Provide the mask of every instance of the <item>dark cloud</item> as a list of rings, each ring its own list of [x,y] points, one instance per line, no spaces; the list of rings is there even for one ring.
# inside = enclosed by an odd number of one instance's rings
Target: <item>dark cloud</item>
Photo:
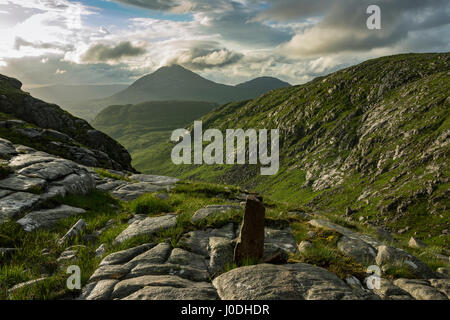
[[[285,21],[300,20],[315,17],[321,20],[303,32],[296,35],[284,48],[289,54],[302,56],[319,55],[353,51],[365,51],[379,48],[392,47],[411,40],[411,33],[417,31],[423,31],[433,28],[447,27],[450,22],[450,2],[446,0],[380,0],[376,1],[370,0],[345,0],[341,1],[323,0],[308,1],[304,0],[293,0],[281,1],[271,0],[272,7],[258,15],[259,20],[268,19]],[[366,25],[368,15],[365,10],[373,3],[381,7],[382,30],[369,30]],[[441,40],[433,44],[429,43],[432,47],[441,45]],[[415,48],[419,50],[424,48]]]
[[[97,44],[90,47],[84,54],[80,59],[84,62],[100,62],[117,61],[124,57],[140,56],[146,53],[146,49],[137,46],[133,46],[129,41],[119,43],[115,46],[110,46],[103,44]]]
[[[16,37],[15,40],[14,45],[14,49],[19,50],[23,47],[29,47],[37,49],[55,49],[67,51],[69,50],[73,50],[73,46],[69,45],[64,45],[56,43],[51,43],[37,42],[35,43],[27,41],[24,39],[20,37]]]
[[[167,62],[170,64],[178,64],[193,70],[201,70],[227,66],[236,63],[243,58],[242,54],[223,48],[217,48],[215,43],[205,42],[197,42],[194,47],[181,51],[173,58]]]

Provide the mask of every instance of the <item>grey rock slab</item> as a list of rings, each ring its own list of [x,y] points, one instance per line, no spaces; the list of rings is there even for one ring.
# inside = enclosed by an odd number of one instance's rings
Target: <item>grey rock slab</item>
[[[198,254],[209,257],[209,238],[214,237],[224,237],[230,239],[234,239],[235,235],[233,223],[230,223],[219,229],[214,229],[200,230],[192,231],[186,234],[182,237],[181,242],[191,251]]]
[[[213,287],[202,287],[194,286],[187,288],[161,287],[148,286],[140,290],[123,299],[124,300],[217,300],[217,294]]]
[[[319,219],[315,219],[310,221],[309,220],[309,224],[315,227],[320,228],[332,230],[341,234],[351,239],[359,239],[367,243],[375,248],[384,244],[377,240],[372,237],[356,232],[344,227],[326,220]]]
[[[0,222],[8,220],[6,219],[11,219],[31,208],[40,201],[40,197],[37,195],[28,193],[20,192],[16,192],[0,199]]]
[[[139,220],[134,222],[126,229],[120,234],[116,237],[115,242],[120,243],[126,240],[137,236],[144,235],[150,235],[154,234],[158,231],[168,229],[176,225],[177,215],[175,214],[168,214],[163,216],[153,217],[149,217],[143,220]]]
[[[144,182],[163,185],[169,185],[177,183],[180,179],[165,176],[151,175],[140,174],[137,174],[129,176],[129,180],[130,179],[134,181]]]
[[[380,278],[380,285],[378,288],[374,288],[373,290],[374,294],[375,294],[384,300],[414,300],[409,293],[402,289],[394,285],[392,281],[388,279],[382,278]]]
[[[279,265],[263,264],[238,268],[223,274],[213,280],[213,284],[217,291],[220,298],[224,300],[324,300],[359,299],[352,289],[334,274],[324,269],[301,263],[280,266]]]
[[[206,269],[207,265],[206,264],[206,260],[204,256],[196,254],[180,248],[176,248],[174,249],[173,249],[167,261],[168,263],[173,264],[184,265],[189,266],[200,269]]]
[[[209,237],[210,257],[209,270],[211,274],[216,274],[220,273],[224,270],[227,265],[233,265],[234,254],[235,242],[227,238],[221,237]]]
[[[164,263],[168,259],[172,249],[171,243],[161,243],[143,253],[133,258],[128,264],[133,266],[145,264],[160,264]]]
[[[205,208],[197,210],[192,217],[192,222],[197,222],[206,219],[210,217],[214,217],[217,215],[223,214],[227,212],[227,211],[236,210],[242,210],[242,206],[232,205],[210,205]]]
[[[95,188],[95,182],[92,176],[86,171],[84,172],[80,172],[76,174],[71,174],[60,180],[53,182],[52,185],[57,186],[63,186],[68,194],[85,195]]]
[[[450,279],[430,279],[429,282],[431,285],[432,286],[442,293],[446,295],[449,300],[450,298]]]
[[[338,250],[346,255],[351,257],[355,259],[355,260],[363,265],[372,265],[375,263],[375,259],[377,255],[377,251],[370,245],[362,240],[353,238],[353,239],[344,236],[339,239],[337,246]]]
[[[39,188],[41,189],[45,187],[47,183],[46,180],[39,178],[32,178],[22,175],[16,174],[12,174],[5,179],[0,180],[0,188],[5,189],[16,191],[21,191],[25,192],[30,190],[33,188]]]
[[[124,201],[128,201],[133,200],[146,193],[151,193],[163,190],[167,190],[166,186],[161,186],[150,183],[144,182],[139,182],[137,183],[128,183],[123,186],[118,188],[112,192],[112,195]]]
[[[393,281],[395,285],[400,288],[407,292],[413,297],[417,300],[448,300],[447,296],[442,293],[435,288],[431,286],[429,282],[425,280],[400,279],[399,279]]]
[[[265,236],[264,238],[265,248],[264,246],[265,254],[263,255],[267,256],[271,254],[276,250],[280,250],[288,255],[291,253],[293,254],[298,253],[298,247],[293,234],[291,228],[279,229],[275,229],[266,227],[264,232]]]
[[[115,280],[123,278],[130,272],[130,267],[126,265],[103,265],[96,269],[92,276],[91,276],[89,280],[90,282],[103,280],[110,279],[115,279]]]
[[[34,211],[27,214],[21,219],[17,221],[22,227],[26,231],[30,232],[37,229],[44,228],[50,228],[62,219],[76,215],[83,214],[87,212],[83,209],[64,205],[57,207],[58,208],[36,211]]]
[[[111,191],[119,188],[130,183],[127,182],[122,180],[113,180],[96,186],[97,189],[104,191]]]
[[[13,144],[9,141],[5,139],[0,138],[0,158],[9,158],[12,156],[17,154],[17,152]]]
[[[99,280],[95,285],[89,295],[87,296],[86,300],[109,300],[111,299],[111,295],[113,291],[115,286],[119,281],[117,280]]]
[[[55,160],[56,158],[47,154],[40,152],[36,152],[32,153],[26,154],[21,154],[11,159],[9,163],[9,167],[14,170],[16,171],[20,169],[24,168],[37,163],[50,162]]]
[[[148,286],[157,287],[187,288],[196,288],[213,289],[210,283],[204,282],[194,282],[177,276],[169,275],[148,275],[139,277],[123,280],[116,284],[113,291],[112,296],[113,299],[120,299],[124,298],[141,289]]]
[[[39,178],[51,181],[62,178],[70,174],[72,174],[77,166],[76,164],[68,160],[57,159],[57,160],[50,162],[39,163],[33,164],[29,166],[19,170],[17,173],[25,176]]]
[[[132,248],[116,252],[109,255],[104,258],[98,266],[123,264],[129,261],[140,254],[154,247],[154,244],[145,244]]]
[[[433,277],[435,275],[433,273],[427,265],[411,254],[405,251],[400,249],[382,245],[377,248],[378,252],[376,258],[376,262],[378,266],[401,265],[408,268],[409,270],[419,278],[424,279],[428,279]]]
[[[199,269],[188,266],[167,263],[165,264],[153,264],[144,262],[139,264],[133,268],[126,278],[133,278],[142,276],[147,275],[174,275],[190,280],[199,282],[204,281],[208,281],[210,276],[206,270]]]
[[[0,199],[14,192],[15,191],[7,190],[0,189]]]

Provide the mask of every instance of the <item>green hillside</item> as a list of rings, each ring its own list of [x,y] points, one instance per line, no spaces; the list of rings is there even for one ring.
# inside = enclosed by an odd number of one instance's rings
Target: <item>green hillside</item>
[[[111,106],[103,110],[95,119],[93,125],[100,130],[107,133],[112,137],[121,142],[133,156],[135,164],[143,170],[148,167],[152,167],[154,160],[160,158],[158,151],[158,146],[170,140],[171,133],[174,129],[183,128],[193,121],[214,109],[217,105],[213,103],[189,101],[161,101],[157,102],[149,102],[136,105],[119,105]]]
[[[251,101],[224,105],[203,117],[203,129],[217,128],[223,131],[228,128],[280,128],[280,169],[277,175],[266,177],[260,175],[258,165],[236,166],[176,166],[170,163],[170,154],[173,144],[168,143],[158,146],[155,152],[159,158],[148,158],[146,162],[136,163],[139,169],[156,174],[167,174],[187,178],[233,184],[255,189],[278,199],[333,215],[340,216],[350,209],[354,218],[395,231],[414,232],[437,243],[449,244],[449,237],[444,234],[450,228],[449,198],[450,70],[449,53],[436,54],[412,54],[393,56],[372,60],[327,76],[318,78],[306,84],[274,91]],[[136,153],[139,159],[146,159],[144,154]]]

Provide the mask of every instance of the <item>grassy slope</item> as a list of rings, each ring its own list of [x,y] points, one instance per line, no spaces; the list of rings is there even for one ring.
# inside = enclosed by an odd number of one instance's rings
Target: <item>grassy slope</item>
[[[341,216],[349,206],[356,211],[355,218],[363,216],[371,223],[383,226],[393,231],[409,227],[408,235],[414,234],[432,244],[450,246],[450,238],[440,234],[450,227],[448,183],[449,172],[448,141],[450,100],[449,54],[409,54],[376,59],[325,77],[318,78],[307,84],[278,90],[251,101],[225,105],[203,117],[204,130],[208,128],[279,128],[281,133],[281,168],[277,176],[261,177],[257,166],[173,166],[170,161],[170,151],[174,144],[158,145],[158,158],[153,160],[149,173],[174,175],[184,178],[243,185],[270,195],[275,199],[305,206],[332,216]]]
[[[87,213],[62,220],[53,230],[39,230],[28,233],[21,230],[20,226],[12,222],[0,226],[0,247],[15,247],[21,249],[11,255],[0,256],[0,299],[63,299],[76,297],[80,291],[71,291],[66,288],[66,281],[69,275],[65,272],[68,265],[76,265],[80,267],[82,275],[82,285],[84,286],[101,261],[102,257],[95,257],[95,250],[101,244],[105,244],[107,249],[103,257],[109,254],[145,243],[159,243],[169,240],[174,247],[183,247],[182,234],[192,230],[220,227],[230,222],[241,223],[243,211],[230,211],[226,214],[195,223],[191,221],[192,214],[199,209],[212,204],[226,204],[233,203],[226,199],[239,195],[240,191],[237,187],[198,182],[179,182],[171,192],[169,200],[160,200],[152,194],[146,194],[131,202],[119,202],[106,193],[97,190],[86,196],[68,196],[64,198],[58,197],[50,200],[47,205],[54,206],[62,203],[86,209]],[[289,224],[293,230],[297,243],[307,240],[313,243],[313,248],[302,255],[292,255],[289,262],[304,262],[323,267],[335,273],[343,279],[351,274],[362,280],[366,277],[364,266],[338,251],[336,245],[340,236],[336,232],[313,228],[304,218],[288,213],[297,210],[302,211],[306,209],[265,198],[267,226],[285,226]],[[155,216],[165,212],[176,212],[178,215],[176,227],[160,232],[153,236],[143,236],[130,239],[120,244],[113,244],[114,238],[126,228],[128,220],[135,214],[145,214]],[[73,245],[82,245],[87,246],[80,250],[76,259],[59,265],[56,261],[66,246],[59,246],[55,243],[81,217],[87,222],[87,235],[106,226],[110,220],[114,223],[93,242],[81,236],[74,240]],[[407,238],[396,235],[397,245],[415,254],[421,254],[421,258],[434,269],[450,265],[432,258],[432,253],[446,253],[442,247],[436,246],[421,250],[407,248]],[[7,290],[16,284],[45,276],[49,277],[44,281],[24,289],[20,289],[9,295]],[[332,220],[355,230],[377,236],[373,229],[338,219]],[[403,270],[393,269],[390,278],[411,276]],[[225,272],[237,266],[231,265],[226,267]],[[309,231],[314,231],[316,235],[307,235]],[[249,264],[258,263],[250,260]]]
[[[102,111],[96,118],[93,125],[98,129],[107,133],[125,146],[132,155],[134,160],[133,166],[138,170],[144,171],[150,168],[154,165],[154,161],[160,157],[158,146],[165,142],[169,141],[173,130],[184,127],[194,120],[204,115],[214,109],[217,105],[213,103],[188,101],[164,101],[160,102],[151,102],[135,105],[111,106]]]

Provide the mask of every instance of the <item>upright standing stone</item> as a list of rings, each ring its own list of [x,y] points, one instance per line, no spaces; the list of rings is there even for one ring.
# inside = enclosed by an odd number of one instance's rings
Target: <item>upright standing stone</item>
[[[263,258],[264,252],[264,238],[265,236],[264,231],[265,209],[263,205],[262,200],[254,195],[249,195],[246,200],[246,204],[244,216],[240,232],[240,235],[234,251],[234,262],[239,265],[246,259],[254,259],[259,260]]]

